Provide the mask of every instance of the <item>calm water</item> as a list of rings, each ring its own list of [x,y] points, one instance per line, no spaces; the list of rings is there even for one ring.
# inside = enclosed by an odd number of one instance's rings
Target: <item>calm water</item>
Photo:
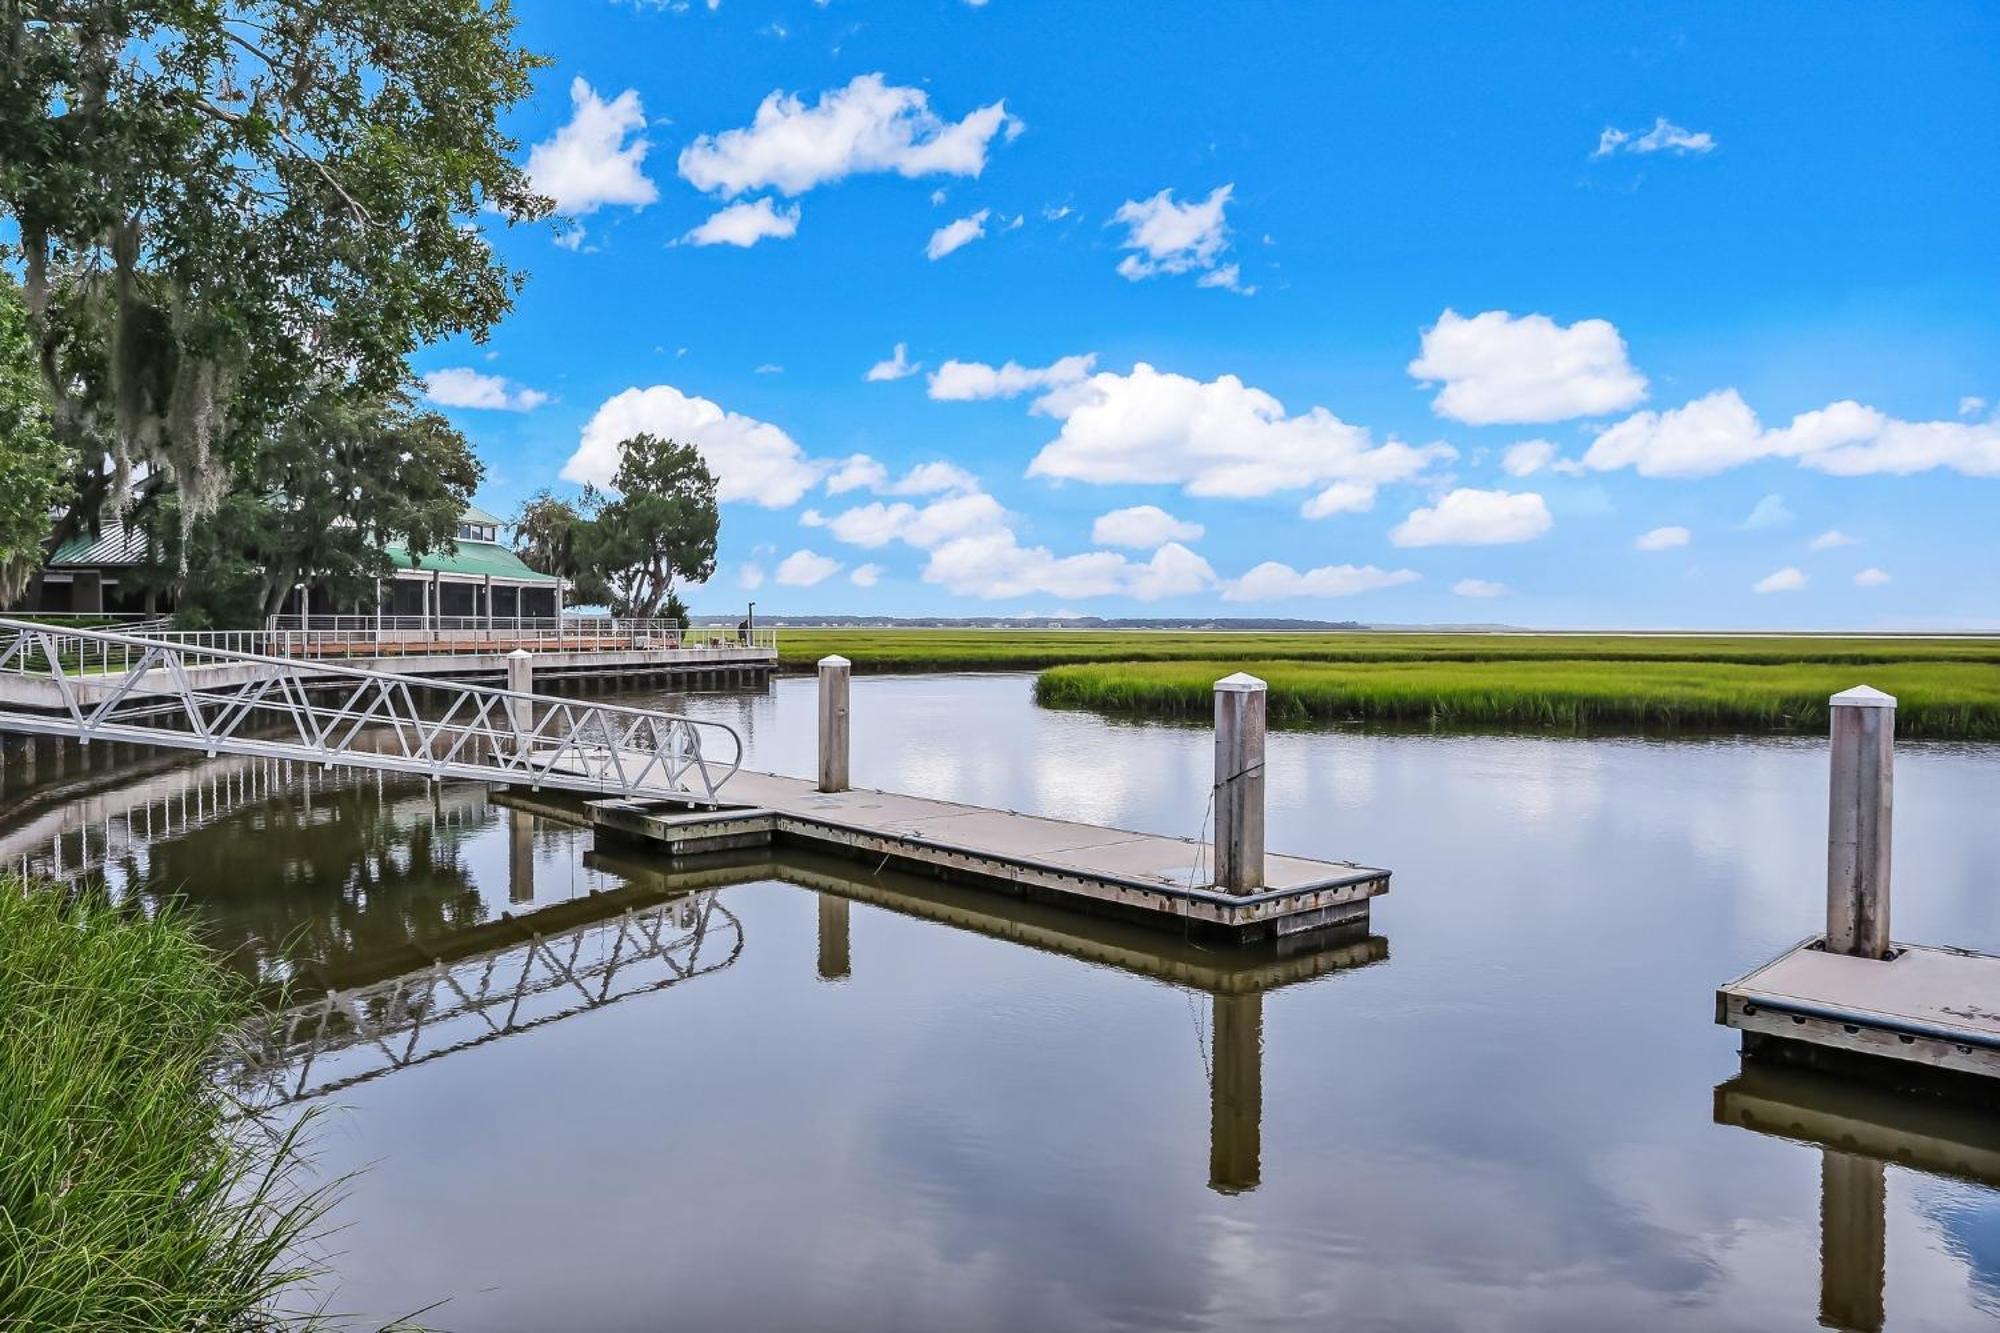
[[[1240,958],[825,863],[715,870],[692,894],[649,862],[596,854],[586,833],[458,789],[212,761],[88,775],[89,799],[58,805],[6,790],[0,855],[41,865],[110,856],[107,876],[134,893],[188,889],[245,971],[367,989],[375,1031],[328,1011],[277,1034],[259,1085],[274,1095],[327,1088],[317,1146],[326,1173],[366,1168],[338,1213],[333,1309],[382,1319],[445,1300],[430,1321],[463,1330],[1096,1328],[1781,1329],[1837,1324],[1911,1329],[1988,1327],[2000,1312],[2000,1194],[1951,1176],[1870,1162],[1717,1119],[1717,1088],[1739,1074],[1732,1036],[1712,1024],[1712,989],[1814,929],[1823,879],[1825,747],[1805,741],[1677,742],[1331,732],[1274,734],[1269,761],[1269,845],[1393,868],[1368,939],[1302,958]],[[1037,710],[1024,675],[856,679],[855,781],[1142,829],[1195,834],[1212,763],[1207,732]],[[2000,749],[1906,745],[1898,758],[1897,935],[2000,951]],[[764,695],[647,696],[740,726],[758,767],[810,771],[812,682],[785,679]],[[1816,1084],[1789,1094],[1832,1118],[1868,1115]],[[1931,1157],[1890,1107],[1889,1142]],[[1882,1222],[1887,1271],[1877,1280],[1866,1232]],[[545,911],[536,940],[503,915]]]

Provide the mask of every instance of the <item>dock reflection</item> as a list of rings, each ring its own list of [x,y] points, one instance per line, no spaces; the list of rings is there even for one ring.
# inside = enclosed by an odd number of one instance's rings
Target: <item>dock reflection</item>
[[[798,851],[683,858],[670,873],[654,858],[601,848],[585,857],[591,867],[664,884],[680,873],[704,875],[707,882],[778,880],[817,891],[818,930],[817,974],[832,981],[852,976],[849,903],[859,902],[908,916],[1113,969],[1208,997],[1212,1009],[1207,1062],[1210,1099],[1209,1186],[1220,1194],[1251,1191],[1261,1184],[1264,996],[1274,990],[1382,962],[1388,958],[1388,940],[1359,927],[1252,945],[1215,948],[1146,928],[893,871],[874,872],[861,863]]]
[[[2000,1121],[1989,1109],[1940,1100],[1915,1099],[1803,1069],[1747,1061],[1739,1075],[1714,1089],[1714,1121],[1817,1146],[1822,1150],[1820,1326],[1857,1333],[1879,1333],[1886,1323],[1887,1219],[1886,1166],[1893,1165],[2000,1189]]]

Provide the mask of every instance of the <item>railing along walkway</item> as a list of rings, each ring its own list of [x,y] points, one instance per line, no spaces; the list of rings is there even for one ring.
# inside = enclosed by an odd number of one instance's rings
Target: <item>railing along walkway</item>
[[[514,692],[506,689],[315,662],[309,668],[296,660],[105,631],[68,629],[0,617],[0,730],[245,755],[277,757],[448,778],[631,796],[657,795],[711,802],[743,758],[740,736],[727,725],[660,711]]]

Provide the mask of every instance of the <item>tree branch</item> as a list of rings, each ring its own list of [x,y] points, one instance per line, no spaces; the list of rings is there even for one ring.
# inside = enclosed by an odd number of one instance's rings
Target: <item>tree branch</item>
[[[329,168],[300,145],[283,127],[273,124],[270,131],[291,149],[298,159],[309,165],[340,198],[357,221],[368,226],[383,226],[348,192]],[[212,118],[240,128],[247,124],[248,118],[242,114],[229,111],[201,98],[192,98],[192,106]]]

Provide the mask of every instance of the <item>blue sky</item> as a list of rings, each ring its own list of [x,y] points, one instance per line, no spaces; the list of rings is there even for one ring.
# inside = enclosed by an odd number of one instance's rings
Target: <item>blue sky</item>
[[[491,342],[428,348],[418,366],[489,465],[482,501],[505,514],[534,489],[608,475],[619,435],[645,427],[700,443],[724,484],[722,562],[695,609],[922,614],[1284,615],[1391,622],[1497,621],[1545,626],[2000,627],[2000,79],[2000,6],[1506,6],[1069,5],[1011,0],[727,0],[673,4],[521,0],[522,37],[555,60],[510,125],[537,180],[573,221],[495,234],[530,284]]]

